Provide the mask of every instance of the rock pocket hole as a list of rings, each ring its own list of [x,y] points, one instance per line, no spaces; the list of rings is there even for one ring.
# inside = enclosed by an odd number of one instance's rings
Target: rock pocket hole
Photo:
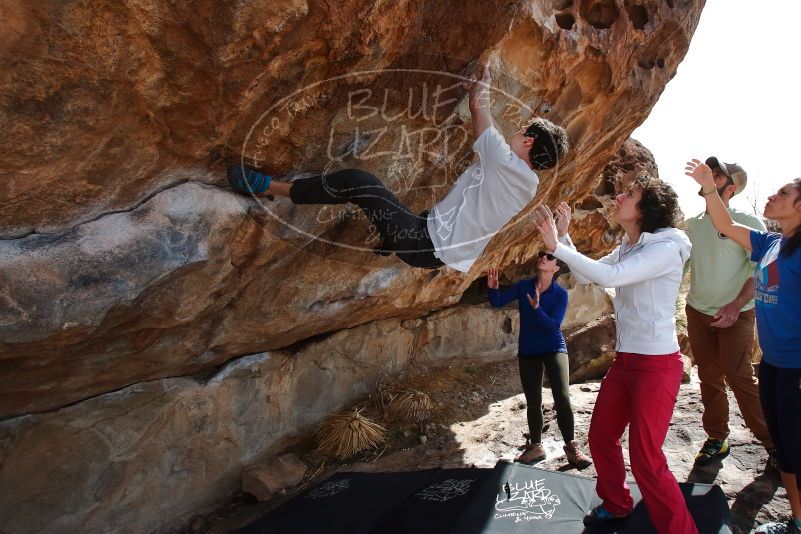
[[[619,16],[619,8],[614,0],[582,0],[580,8],[580,14],[589,24],[598,29],[606,29],[610,28]]]
[[[672,0],[666,0],[666,3],[669,8],[673,9],[675,6],[674,1]]]
[[[656,66],[661,69],[665,67],[665,62],[663,58],[658,58],[656,61]]]
[[[553,5],[553,9],[559,11],[572,7],[573,1],[574,0],[554,0],[552,4]]]
[[[610,196],[616,194],[616,189],[614,181],[610,180],[607,178],[602,178],[601,182],[596,188],[593,193],[597,196]]]
[[[643,30],[650,20],[647,9],[642,5],[638,5],[627,5],[626,9],[628,14],[628,16],[636,30]]]
[[[512,321],[510,317],[506,317],[503,322],[501,328],[503,332],[507,334],[511,334],[512,332]]]
[[[555,15],[556,22],[559,27],[566,30],[573,30],[575,23],[575,19],[573,15],[569,13],[562,13]]]
[[[603,204],[599,200],[593,196],[588,196],[581,201],[576,207],[577,209],[582,210],[588,210],[586,211],[597,210],[603,208]]]
[[[654,68],[656,64],[656,61],[652,59],[640,59],[638,62],[639,67],[644,68],[642,69],[650,70]]]

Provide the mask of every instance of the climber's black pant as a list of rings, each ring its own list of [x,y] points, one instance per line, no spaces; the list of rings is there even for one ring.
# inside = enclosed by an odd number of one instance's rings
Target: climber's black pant
[[[386,252],[395,252],[399,258],[410,266],[434,269],[444,265],[434,254],[434,247],[427,229],[427,211],[416,216],[398,200],[384,185],[380,180],[371,174],[359,169],[347,169],[327,174],[298,179],[293,182],[290,191],[290,198],[294,204],[323,204],[327,205],[353,203],[359,206],[381,235],[383,242],[380,248]]]

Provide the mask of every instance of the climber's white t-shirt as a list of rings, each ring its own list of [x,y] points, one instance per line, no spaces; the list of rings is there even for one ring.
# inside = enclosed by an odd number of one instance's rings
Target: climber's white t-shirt
[[[427,221],[427,227],[438,258],[447,265],[462,272],[467,272],[494,235],[532,200],[536,193],[539,177],[511,149],[509,145],[495,127],[491,126],[479,135],[472,147],[479,155],[480,161],[463,172],[445,198],[431,209]]]

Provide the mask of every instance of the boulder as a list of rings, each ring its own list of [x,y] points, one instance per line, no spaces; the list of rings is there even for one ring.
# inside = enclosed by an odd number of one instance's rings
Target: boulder
[[[294,488],[302,481],[307,469],[305,465],[296,454],[288,453],[259,464],[249,466],[242,472],[242,487],[243,491],[252,495],[262,501],[268,500],[277,493]]]
[[[603,378],[611,366],[616,356],[616,351],[605,351],[595,357],[584,362],[577,367],[570,375],[570,383],[582,382],[590,380]]]
[[[4,378],[0,387],[0,418],[50,410],[145,381],[211,371],[234,357],[281,349],[315,336],[387,318],[411,318],[457,303],[462,292],[490,266],[527,262],[540,247],[528,221],[535,203],[580,202],[596,192],[604,166],[649,112],[685,55],[703,3],[643,2],[636,18],[607,2],[530,0],[513,7],[503,2],[460,6],[457,18],[450,4],[412,0],[388,4],[351,0],[337,6],[299,0],[224,2],[202,0],[186,6],[160,0],[149,2],[60,3],[47,9],[18,0],[2,4],[0,109],[6,126],[0,134],[4,179],[0,185],[0,353]],[[471,155],[471,126],[462,82],[479,61],[488,61],[494,73],[493,111],[500,131],[509,135],[532,115],[544,115],[568,128],[574,149],[556,170],[542,173],[537,199],[492,240],[485,254],[467,276],[446,268],[428,272],[370,253],[373,237],[355,210],[293,206],[282,198],[273,203],[233,196],[225,186],[224,169],[228,162],[252,162],[278,177],[354,165],[375,173],[413,210],[428,209],[447,192]],[[576,218],[574,236],[582,249],[596,253],[615,244],[603,208],[586,208]]]
[[[693,365],[691,358],[683,354],[681,354],[683,368],[682,383],[689,383],[691,379],[691,372]]]
[[[0,523],[7,532],[151,532],[182,528],[188,517],[239,492],[242,467],[273,451],[279,440],[311,425],[415,361],[437,362],[456,357],[506,358],[516,351],[515,312],[454,304],[490,266],[524,265],[540,250],[529,220],[535,204],[565,200],[577,207],[573,235],[580,249],[597,255],[613,247],[618,236],[604,208],[613,192],[598,180],[608,162],[648,114],[687,51],[704,3],[641,1],[633,12],[607,0],[464,3],[455,17],[451,3],[408,0],[397,2],[275,0],[169,2],[165,0],[41,4],[13,0],[0,4],[0,112],[5,126],[0,135],[0,369]],[[352,207],[314,208],[233,195],[224,181],[226,164],[249,162],[282,179],[329,169],[358,166],[376,174],[411,210],[426,210],[444,196],[471,157],[470,120],[462,82],[485,60],[494,72],[492,107],[498,128],[509,136],[532,116],[543,115],[567,127],[574,148],[557,169],[541,173],[537,199],[494,238],[471,272],[414,269],[370,251],[376,237]],[[584,342],[581,362],[591,361],[591,343]],[[596,353],[609,332],[600,327]]]
[[[572,276],[563,276],[558,279],[560,284],[568,290],[568,308],[562,326],[563,331],[569,333],[614,312],[611,294],[596,284],[577,284]]]
[[[616,195],[627,188],[638,176],[659,177],[658,168],[652,153],[635,139],[629,138],[620,147],[600,173],[594,189],[572,203],[573,213],[570,233],[577,248],[580,252],[596,257],[602,256],[619,243],[624,231],[610,216],[615,206]]]
[[[0,421],[0,524],[6,532],[107,532],[134,533],[176,529],[200,511],[219,504],[242,489],[242,468],[274,453],[298,432],[311,429],[328,414],[371,392],[377,384],[413,365],[440,365],[449,361],[496,361],[515,356],[517,345],[516,330],[506,329],[516,311],[474,306],[459,306],[415,320],[386,319],[321,337],[289,350],[253,354],[228,363],[211,375],[169,378],[143,382],[47,413],[25,415]],[[465,354],[465,346],[476,347],[475,355]]]
[[[616,332],[614,318],[610,313],[598,318],[566,335],[570,366],[570,383],[580,382],[592,379],[602,378],[610,366],[615,354]]]
[[[692,366],[694,361],[690,342],[689,337],[686,332],[680,331],[677,334],[678,340],[680,347],[680,352],[690,361]]]

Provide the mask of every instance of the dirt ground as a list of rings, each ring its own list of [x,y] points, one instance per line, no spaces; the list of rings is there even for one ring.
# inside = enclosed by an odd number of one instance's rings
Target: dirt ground
[[[524,443],[522,432],[527,431],[525,399],[521,392],[516,359],[498,363],[479,365],[453,363],[448,367],[429,372],[419,369],[416,375],[407,376],[400,385],[418,389],[430,395],[434,408],[430,422],[426,425],[400,424],[385,421],[390,437],[387,447],[341,464],[315,456],[312,436],[302,438],[286,451],[299,454],[309,467],[307,480],[291,493],[262,503],[247,495],[240,495],[223,508],[205,516],[196,517],[185,532],[224,534],[249,523],[303,489],[316,484],[337,471],[391,472],[439,467],[494,466],[499,459],[512,460],[519,454],[518,447]],[[789,519],[789,504],[777,474],[766,466],[767,455],[762,447],[745,426],[730,393],[730,441],[732,452],[723,462],[700,469],[693,466],[694,456],[706,437],[701,425],[701,404],[698,380],[694,368],[690,383],[682,385],[668,435],[663,448],[672,471],[679,480],[719,484],[727,495],[734,517],[736,532],[746,532],[764,521]],[[547,388],[543,392],[545,418],[543,440],[549,457],[538,466],[548,469],[576,471],[565,460],[550,392]],[[571,385],[570,392],[576,420],[576,437],[585,452],[588,426],[600,382]],[[596,477],[594,466],[579,473],[588,477]]]

